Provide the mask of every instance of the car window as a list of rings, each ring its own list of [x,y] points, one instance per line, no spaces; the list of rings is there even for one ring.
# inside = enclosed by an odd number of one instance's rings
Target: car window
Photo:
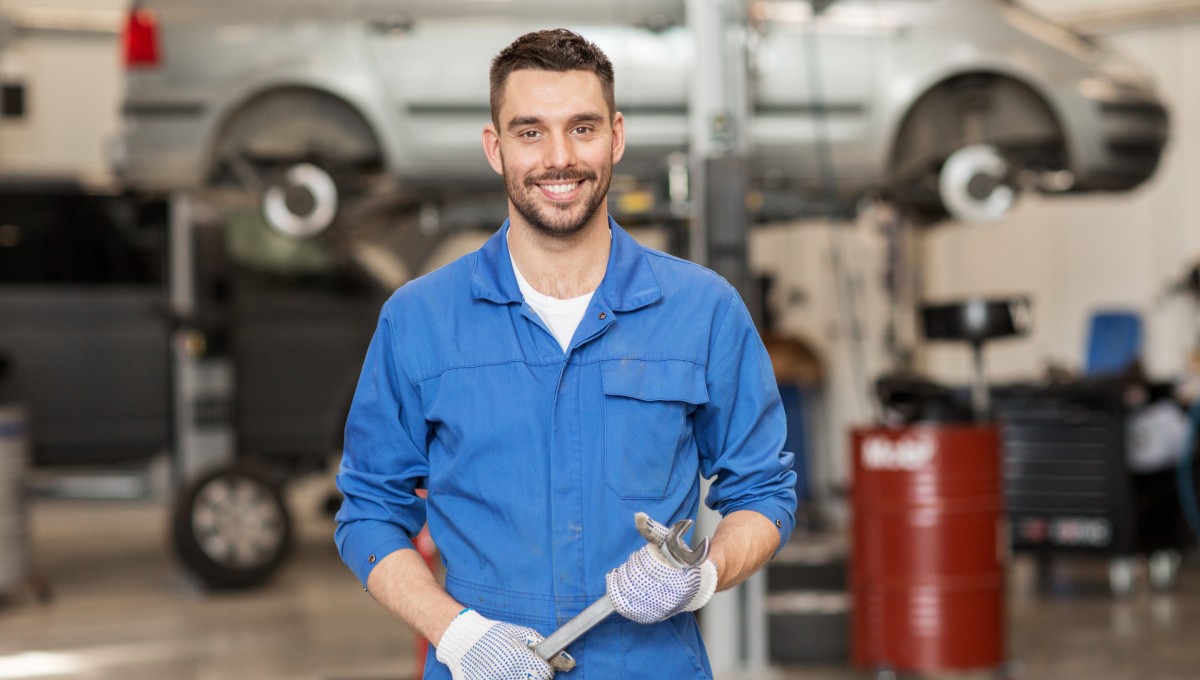
[[[161,284],[163,279],[166,209],[162,203],[142,202],[126,196],[89,193],[74,187],[24,186],[0,186],[0,283],[61,285],[82,284],[100,285]]]

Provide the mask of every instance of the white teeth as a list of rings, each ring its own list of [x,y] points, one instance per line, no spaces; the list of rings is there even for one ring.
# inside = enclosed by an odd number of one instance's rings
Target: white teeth
[[[570,192],[578,186],[578,182],[567,184],[544,184],[540,186],[551,193],[562,194]]]

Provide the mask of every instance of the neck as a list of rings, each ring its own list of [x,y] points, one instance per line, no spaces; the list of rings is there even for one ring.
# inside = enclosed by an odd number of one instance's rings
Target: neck
[[[509,249],[514,261],[528,283],[540,293],[559,299],[567,299],[590,293],[598,287],[605,274],[611,246],[611,240],[606,212],[603,208],[596,213],[603,218],[594,220],[579,232],[569,237],[550,237],[538,232],[518,218],[510,218]]]

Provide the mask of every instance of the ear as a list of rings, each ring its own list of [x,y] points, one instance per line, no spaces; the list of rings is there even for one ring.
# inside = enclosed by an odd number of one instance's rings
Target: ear
[[[499,135],[493,124],[489,123],[483,128],[482,135],[482,142],[484,151],[490,165],[497,174],[503,175],[503,162],[500,147]]]
[[[623,114],[619,111],[614,114],[612,125],[613,130],[612,141],[612,161],[614,165],[622,158],[625,147],[625,128]]]

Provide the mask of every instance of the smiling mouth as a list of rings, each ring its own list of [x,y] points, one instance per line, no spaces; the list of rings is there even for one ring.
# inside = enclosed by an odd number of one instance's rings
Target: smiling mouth
[[[573,191],[580,185],[581,181],[574,181],[576,182],[545,184],[539,184],[538,186],[544,190],[552,194],[561,196],[569,194]]]
[[[593,173],[583,172],[564,172],[560,173],[550,172],[537,177],[528,177],[525,182],[526,186],[531,189],[536,187],[547,200],[566,203],[572,201],[581,195],[583,183],[597,179]]]
[[[580,195],[579,189],[584,180],[581,179],[573,181],[560,181],[535,184],[541,191],[542,195],[550,201],[559,202],[571,202]]]

